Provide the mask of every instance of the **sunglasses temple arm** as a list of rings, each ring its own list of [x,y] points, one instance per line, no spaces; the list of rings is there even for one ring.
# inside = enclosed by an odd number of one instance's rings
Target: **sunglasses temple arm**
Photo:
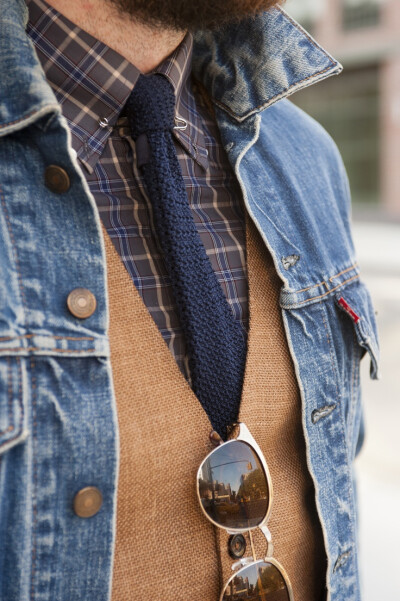
[[[256,554],[255,550],[254,545],[253,539],[252,532],[250,529],[248,532],[251,546],[251,550],[254,562],[256,562],[257,561]]]
[[[273,552],[274,550],[272,540],[272,536],[270,530],[264,525],[260,525],[259,528],[266,540],[267,545],[267,549],[265,557],[266,560],[271,557],[273,556]],[[252,541],[251,532],[250,534],[250,539],[252,543]],[[252,550],[253,548],[253,543],[252,545]]]

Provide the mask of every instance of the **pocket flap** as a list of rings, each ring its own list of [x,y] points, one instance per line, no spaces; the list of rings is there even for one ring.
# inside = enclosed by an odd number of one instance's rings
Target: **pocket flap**
[[[361,281],[359,281],[341,290],[336,296],[336,302],[339,308],[347,314],[353,323],[359,345],[365,349],[369,353],[371,360],[370,374],[372,379],[379,379],[379,348],[377,328],[374,310],[368,289]]]

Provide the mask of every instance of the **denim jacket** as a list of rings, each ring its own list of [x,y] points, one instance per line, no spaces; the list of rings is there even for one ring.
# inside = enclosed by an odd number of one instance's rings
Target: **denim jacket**
[[[67,125],[25,33],[27,14],[24,0],[0,0],[0,597],[1,601],[107,601],[110,597],[115,524],[118,459],[118,431],[107,335],[108,313],[105,279],[105,257],[97,208],[71,149]],[[359,378],[359,361],[366,352],[371,356],[371,376],[376,379],[378,354],[374,313],[368,292],[361,281],[350,232],[350,196],[345,172],[335,145],[321,127],[286,99],[295,91],[340,71],[341,67],[279,8],[216,33],[200,33],[195,40],[194,72],[213,98],[223,143],[240,184],[247,209],[271,254],[282,283],[280,299],[284,323],[302,397],[302,411],[309,469],[315,483],[318,509],[328,555],[327,581],[329,601],[359,601],[356,514],[352,463],[362,438]],[[93,483],[101,489],[104,501],[100,513],[85,521],[74,514],[71,501],[78,490]],[[72,288],[89,288],[97,298],[97,311],[85,321],[74,318],[66,309],[66,299]],[[51,164],[64,167],[72,185],[63,195],[52,192],[45,186],[44,171]]]

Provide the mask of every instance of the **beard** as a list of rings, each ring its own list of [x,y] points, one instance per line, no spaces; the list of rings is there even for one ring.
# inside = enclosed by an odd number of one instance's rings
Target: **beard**
[[[239,21],[243,18],[253,16],[280,4],[283,0],[106,0],[111,4],[124,16],[129,16],[135,20],[152,28],[161,28],[179,31],[194,31],[202,29],[216,29],[228,23]]]

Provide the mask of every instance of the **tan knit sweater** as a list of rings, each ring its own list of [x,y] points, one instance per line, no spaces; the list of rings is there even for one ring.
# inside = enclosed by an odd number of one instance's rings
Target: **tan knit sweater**
[[[110,335],[114,384],[119,418],[121,459],[120,463],[116,539],[112,601],[218,601],[223,583],[232,573],[227,548],[228,534],[210,524],[200,510],[195,490],[195,477],[201,461],[212,448],[209,442],[210,423],[198,400],[182,375],[108,237],[105,233],[111,320]],[[313,486],[307,467],[301,419],[301,403],[278,303],[280,282],[270,256],[253,224],[248,220],[247,231],[250,322],[247,363],[239,419],[245,422],[265,454],[270,470],[274,488],[274,502],[269,526],[273,536],[276,557],[286,569],[293,586],[295,601],[319,601],[325,577],[326,562],[321,530],[316,512]],[[258,559],[265,555],[265,542],[257,532],[254,537]]]

